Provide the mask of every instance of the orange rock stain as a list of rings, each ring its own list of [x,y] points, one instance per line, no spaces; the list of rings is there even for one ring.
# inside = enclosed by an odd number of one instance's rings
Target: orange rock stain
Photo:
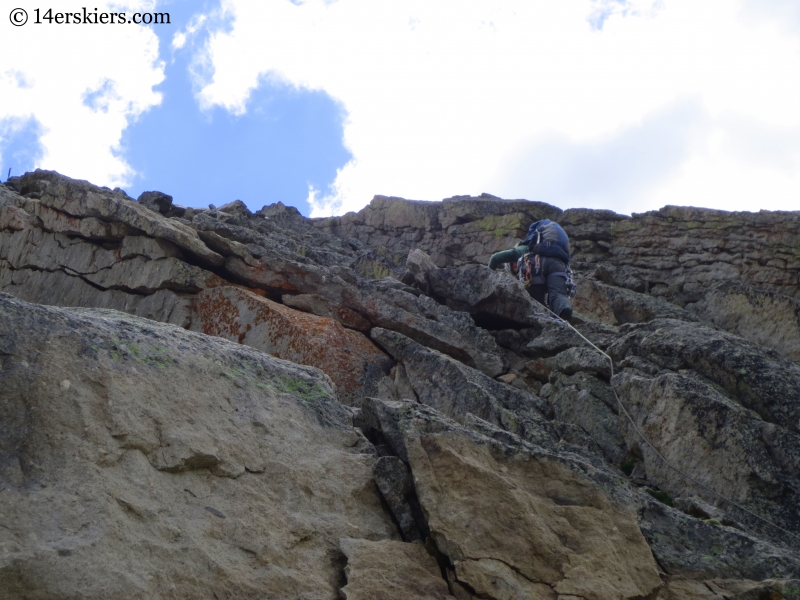
[[[298,311],[275,302],[242,288],[228,286],[205,290],[195,297],[194,312],[201,332],[241,343],[293,362],[319,368],[327,374],[341,391],[350,393],[361,387],[365,370],[372,363],[385,361],[386,357],[364,334],[344,328],[337,320]]]

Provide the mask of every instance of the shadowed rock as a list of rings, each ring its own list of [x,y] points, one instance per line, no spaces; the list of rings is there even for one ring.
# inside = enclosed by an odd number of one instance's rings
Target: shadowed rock
[[[377,485],[393,514],[403,536],[405,542],[423,542],[423,537],[416,522],[408,499],[413,495],[416,501],[411,473],[407,466],[400,458],[393,456],[384,456],[377,459],[373,468],[373,473]]]
[[[762,290],[735,282],[728,282],[706,293],[700,301],[686,307],[703,320],[760,345],[775,350],[787,358],[800,363],[800,300],[776,293]]]
[[[494,380],[450,358],[416,343],[400,334],[375,327],[371,334],[373,339],[402,364],[419,401],[438,410],[449,417],[461,422],[470,414],[546,446],[552,445],[557,437],[546,417],[552,414],[550,407],[539,398],[513,387]]]
[[[162,214],[166,214],[172,206],[173,197],[158,191],[148,191],[142,193],[137,199],[138,202],[149,209]]]

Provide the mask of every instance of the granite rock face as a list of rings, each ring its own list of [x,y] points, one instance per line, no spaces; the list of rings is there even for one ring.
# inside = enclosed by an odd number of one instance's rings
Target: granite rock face
[[[416,405],[386,405],[381,412],[382,418],[400,421],[392,426],[402,431],[402,443],[414,476],[417,493],[426,513],[432,539],[448,559],[457,579],[481,595],[498,596],[494,589],[538,588],[542,594],[591,598],[630,598],[647,595],[661,585],[652,555],[636,523],[635,514],[597,491],[583,471],[592,468],[520,444],[515,448],[495,443],[489,438],[451,424],[424,423],[425,419],[414,414]]]
[[[306,349],[285,356],[305,364],[303,355],[319,357],[329,353],[328,371],[342,391],[355,398],[374,392],[369,383],[386,362],[370,341],[350,330],[368,331],[373,326],[390,327],[495,376],[503,372],[505,363],[493,339],[467,316],[419,296],[419,292],[392,279],[384,283],[372,278],[390,273],[379,255],[357,241],[347,242],[321,233],[296,212],[280,211],[271,216],[253,215],[241,202],[206,211],[150,203],[165,196],[150,192],[136,203],[119,190],[113,191],[42,170],[12,180],[14,188],[0,186],[0,289],[25,300],[67,306],[109,308],[226,337],[268,352],[301,346]],[[298,312],[309,313],[341,323],[337,336],[343,344],[323,335],[306,336],[313,321]],[[288,323],[309,322],[308,327],[255,327],[255,321],[264,322],[268,305]],[[258,314],[252,313],[253,297],[248,291],[277,302],[283,306],[261,302]],[[330,344],[352,354],[344,364],[333,356]]]
[[[486,264],[492,253],[512,247],[523,238],[530,223],[545,218],[558,221],[569,234],[573,256],[572,267],[582,277],[581,290],[575,306],[591,318],[612,324],[647,321],[658,317],[695,319],[670,307],[669,302],[679,308],[700,302],[717,287],[739,284],[747,286],[751,308],[742,316],[736,316],[744,303],[739,299],[709,306],[703,320],[714,319],[718,326],[781,352],[795,353],[798,323],[782,305],[784,297],[800,299],[800,212],[760,212],[748,213],[673,206],[628,217],[605,210],[573,209],[562,211],[545,203],[503,200],[486,194],[479,197],[455,197],[439,202],[423,202],[378,196],[360,212],[315,221],[317,228],[344,237],[354,236],[382,249],[400,272],[410,250],[417,249],[427,253],[437,267],[457,267],[473,263]],[[766,301],[753,299],[764,292],[772,295],[770,315],[788,322],[774,336],[758,327],[767,316],[757,310]]]
[[[422,545],[401,543],[387,540],[377,541],[370,541],[362,539],[343,539],[340,543],[341,548],[347,559],[347,566],[345,570],[347,585],[342,588],[342,595],[347,600],[393,600],[397,598],[405,598],[409,600],[444,600],[450,596],[446,582],[442,579],[439,567],[435,560]]]
[[[331,381],[319,370],[280,360],[238,344],[110,311],[39,308],[2,295],[0,299],[0,388],[2,392],[0,442],[2,532],[0,536],[0,589],[4,598],[168,598],[237,597],[336,598],[341,576],[338,545],[341,538],[399,539],[372,478],[372,458],[362,437],[353,429],[351,414],[338,402]]]
[[[371,383],[380,379],[389,368],[391,361],[362,333],[346,328],[337,320],[297,311],[246,290],[231,286],[224,286],[204,291],[194,296],[192,330],[242,343],[277,357],[300,364],[318,367],[328,374],[341,394],[351,394],[359,390],[369,392]]]
[[[184,208],[159,191],[132,200],[123,193],[39,170],[0,186],[0,598],[268,598],[650,599],[797,598],[800,573],[800,386],[795,213],[729,213],[672,207],[633,217],[488,196],[451,198],[438,203],[378,197],[360,213],[312,221],[279,202],[253,213],[240,199],[209,209]],[[555,218],[568,230],[574,251],[573,266],[580,287],[572,329],[530,298],[522,283],[484,266],[491,253],[514,245],[534,219]]]
[[[796,362],[800,362],[800,300],[778,293],[764,290],[737,282],[727,282],[705,294],[699,302],[687,305],[687,309],[702,320],[761,345],[775,350],[784,356]]]

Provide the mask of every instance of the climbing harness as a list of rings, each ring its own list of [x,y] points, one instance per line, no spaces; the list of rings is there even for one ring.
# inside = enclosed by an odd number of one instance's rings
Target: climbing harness
[[[612,384],[611,389],[621,410],[626,417],[637,434],[665,465],[688,481],[698,486],[732,506],[749,515],[800,541],[800,536],[759,515],[727,497],[682,471],[670,463],[654,446],[639,428],[619,397]],[[610,377],[614,377],[614,366],[612,358],[582,334],[566,320],[561,319],[545,305],[544,309],[552,316],[544,317],[545,313],[534,313],[535,317],[541,315],[549,321],[562,323],[566,325],[591,347],[608,359],[610,367]]]
[[[517,272],[519,280],[526,288],[535,283],[535,278],[540,278],[541,264],[540,256],[529,253],[525,253],[517,262],[516,270]]]
[[[519,281],[526,287],[533,285],[542,285],[546,284],[548,278],[554,276],[563,276],[565,279],[565,284],[567,295],[572,298],[576,296],[578,292],[578,288],[575,282],[572,270],[568,263],[565,270],[556,272],[549,273],[547,278],[543,276],[541,254],[530,252],[525,254],[517,260],[516,264],[510,263],[506,263],[506,271],[513,275],[516,275]],[[539,244],[541,240],[541,233],[537,231],[535,244]]]
[[[534,277],[540,276],[541,266],[541,260],[539,255],[528,252],[519,258],[514,266],[510,267],[510,271],[516,274],[519,281],[527,288],[534,283]],[[539,242],[541,233],[537,232],[536,244]]]

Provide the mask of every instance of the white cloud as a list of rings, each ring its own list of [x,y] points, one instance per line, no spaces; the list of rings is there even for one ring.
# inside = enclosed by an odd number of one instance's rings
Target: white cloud
[[[589,15],[588,20],[594,29],[601,30],[606,20],[612,16],[653,16],[664,7],[662,0],[592,0],[593,6],[591,13]]]
[[[598,189],[593,199],[621,211],[658,202],[752,209],[756,193],[758,208],[786,208],[800,196],[800,168],[796,143],[800,121],[800,37],[780,20],[788,4],[770,0],[777,8],[750,19],[752,0],[660,0],[470,0],[414,0],[378,3],[371,0],[262,0],[223,0],[223,12],[230,22],[212,36],[201,60],[208,68],[201,95],[202,103],[242,112],[249,94],[265,74],[303,88],[323,90],[342,103],[347,112],[344,141],[354,158],[339,173],[331,194],[313,196],[316,215],[358,209],[377,193],[432,199],[455,194],[489,192],[572,204],[585,190]],[[599,169],[594,178],[585,175],[579,185],[565,175],[522,176],[526,154],[548,151],[557,150],[554,160],[565,173],[589,162]],[[741,149],[755,138],[766,148],[757,159]],[[673,111],[679,136],[657,126]],[[614,204],[617,191],[626,202]]]
[[[561,207],[613,208],[621,213],[640,212],[662,206],[646,205],[645,197],[672,179],[683,164],[698,148],[708,131],[704,112],[697,102],[687,101],[677,104],[666,111],[650,116],[641,123],[617,133],[588,142],[574,142],[565,136],[555,133],[538,137],[526,146],[513,149],[506,164],[497,178],[496,193],[506,197],[515,196],[515,190],[534,190],[529,199],[546,201]]]
[[[773,26],[777,26],[789,31],[794,30],[794,34],[800,32],[800,4],[795,0],[743,0],[744,5],[743,10],[743,16],[748,19],[762,21],[771,21]]]
[[[172,46],[173,50],[178,50],[183,48],[189,39],[195,36],[201,29],[208,19],[207,15],[199,14],[194,16],[186,26],[183,31],[179,31],[174,34],[172,42]]]
[[[223,0],[222,9],[194,18],[172,38],[172,49],[195,47],[199,31],[222,24],[192,63],[203,107],[220,105],[237,114],[246,110],[248,94],[266,79],[329,93],[346,111],[344,141],[354,159],[341,169],[331,190],[309,190],[315,216],[358,209],[377,193],[429,199],[485,191],[509,197],[537,198],[563,206],[604,206],[625,212],[653,208],[669,203],[738,208],[800,209],[800,8],[796,0],[457,0],[375,2],[368,0]],[[35,117],[42,131],[45,152],[38,165],[109,185],[125,185],[133,173],[116,151],[124,127],[161,99],[152,88],[164,78],[156,36],[146,27],[27,25],[16,29],[6,21],[0,41],[0,121],[6,136]],[[120,10],[154,10],[156,0],[130,0],[108,4]],[[33,17],[36,2],[17,0]]]
[[[13,27],[6,20],[0,40],[0,99],[0,120],[12,122],[36,117],[44,132],[41,141],[46,151],[36,166],[56,169],[72,176],[88,179],[96,183],[113,186],[125,184],[131,173],[129,166],[115,153],[123,130],[138,115],[161,100],[152,88],[163,79],[163,70],[158,60],[158,40],[150,28],[131,25],[79,25],[33,24],[37,7],[43,16],[46,9],[39,3],[26,0],[18,0],[13,4],[28,11],[29,22],[21,27]],[[152,9],[154,1],[113,2],[114,12]],[[109,2],[90,6],[101,12],[111,10]],[[56,7],[53,12],[82,10],[78,8]]]

